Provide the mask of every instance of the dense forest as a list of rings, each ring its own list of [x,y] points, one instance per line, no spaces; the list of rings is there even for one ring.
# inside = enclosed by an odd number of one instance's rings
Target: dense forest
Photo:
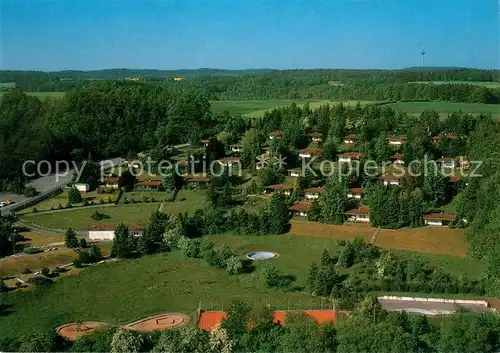
[[[297,99],[322,99],[337,100],[341,99],[390,101],[399,100],[441,100],[458,102],[495,103],[500,102],[500,90],[471,84],[464,84],[464,82],[500,82],[500,75],[498,70],[486,70],[451,68],[431,69],[413,68],[400,70],[219,70],[211,69],[166,71],[158,70],[131,70],[121,69],[90,71],[65,71],[48,73],[28,71],[0,71],[0,82],[14,82],[17,88],[27,92],[58,91],[66,91],[85,84],[90,80],[98,80],[136,78],[177,91],[189,91],[203,94],[207,99],[214,100]],[[415,82],[444,81],[449,84],[437,84],[417,83]],[[182,81],[175,81],[172,77],[183,77]]]

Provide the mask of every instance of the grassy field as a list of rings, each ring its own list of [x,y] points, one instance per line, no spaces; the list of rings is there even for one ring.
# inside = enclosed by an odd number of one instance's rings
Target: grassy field
[[[237,297],[251,304],[271,304],[283,308],[321,307],[320,299],[313,299],[296,291],[285,292],[265,287],[259,275],[263,262],[256,262],[254,272],[233,276],[228,275],[225,271],[209,267],[203,260],[187,258],[177,251],[171,253],[154,255],[132,260],[101,264],[85,269],[77,276],[62,277],[50,287],[0,294],[10,313],[0,319],[0,332],[6,337],[34,329],[45,329],[76,320],[98,320],[116,324],[130,321],[137,318],[163,312],[181,312],[192,315],[200,303],[205,310],[222,309]],[[279,257],[273,261],[282,274],[296,276],[295,286],[303,287],[311,260],[318,260],[324,248],[334,252],[340,251],[337,240],[326,238],[307,238],[288,234],[279,236],[242,236],[226,235],[208,236],[219,246],[229,244],[236,253],[242,255],[251,250],[267,250],[279,253]],[[465,269],[473,279],[480,275],[481,266],[472,260],[440,256],[431,256],[405,252],[398,252],[404,257],[422,256],[447,272],[457,273],[458,269]]]
[[[24,92],[28,95],[37,97],[41,99],[42,100],[46,99],[55,100],[61,98],[65,95],[66,92]],[[6,93],[7,92],[0,92],[0,99],[2,95]]]
[[[88,229],[88,225],[92,223],[107,223],[105,224],[125,222],[126,223],[144,224],[148,221],[150,214],[158,209],[159,204],[139,203],[141,204],[131,204],[115,206],[94,208],[87,208],[62,212],[58,212],[21,217],[21,220],[27,223],[32,223],[44,227],[60,229],[66,229],[70,227],[74,229]],[[111,217],[98,222],[93,221],[90,217],[96,210]]]
[[[385,105],[392,108],[398,112],[400,111],[408,113],[410,115],[419,115],[424,110],[434,110],[440,114],[441,118],[446,118],[449,113],[461,111],[472,114],[489,113],[496,119],[500,119],[500,104],[488,104],[466,103],[438,102],[398,102]]]
[[[419,81],[415,82],[410,82],[408,83],[428,84],[428,83],[435,84],[467,84],[472,85],[483,86],[489,88],[500,88],[500,82],[491,82],[471,81]]]
[[[257,100],[253,101],[211,101],[212,111],[215,113],[221,112],[227,110],[234,115],[245,115],[253,117],[260,117],[268,110],[279,107],[290,105],[294,101],[290,100]],[[332,104],[336,104],[340,101],[317,100],[313,100],[309,101],[310,109],[317,109],[318,107],[327,103]],[[343,101],[344,105],[354,106],[359,102],[357,101]],[[360,105],[366,105],[375,102],[371,101],[360,101]],[[306,101],[296,100],[297,105],[302,106],[306,103]]]
[[[59,194],[54,197],[44,200],[33,206],[19,211],[16,213],[20,214],[31,213],[34,207],[39,211],[45,211],[53,209],[57,209],[60,204],[64,207],[68,204],[68,192],[69,191],[65,190]],[[83,200],[92,201],[97,204],[101,198],[106,202],[108,202],[110,198],[114,202],[118,195],[118,190],[111,194],[100,194],[94,191],[82,194]],[[73,206],[81,206],[82,203],[78,204],[74,204]]]

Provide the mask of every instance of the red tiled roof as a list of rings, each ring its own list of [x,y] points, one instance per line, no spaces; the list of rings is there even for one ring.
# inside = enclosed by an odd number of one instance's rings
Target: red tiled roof
[[[136,186],[159,186],[163,183],[161,181],[157,181],[154,180],[150,181],[142,181],[137,183]]]
[[[338,156],[347,157],[352,157],[357,158],[361,157],[361,153],[357,152],[348,152],[346,153],[341,154]]]
[[[280,130],[277,130],[273,131],[269,134],[272,136],[280,136],[282,135],[282,131]]]
[[[370,213],[369,209],[365,207],[359,207],[359,208],[348,210],[346,213],[349,215],[357,215],[364,214],[369,215]]]
[[[324,188],[318,187],[313,187],[309,188],[305,188],[304,190],[304,193],[323,193],[325,191]]]
[[[289,190],[293,189],[293,187],[292,185],[284,184],[277,184],[273,185],[270,185],[266,187],[267,189],[282,190]]]
[[[350,193],[355,194],[359,194],[364,195],[364,189],[362,188],[350,188],[349,191]]]
[[[320,324],[326,322],[336,322],[337,320],[335,311],[331,310],[315,310],[293,311],[287,311],[279,310],[273,312],[273,322],[282,325],[286,325],[286,315],[289,313],[298,313],[302,312],[306,315],[311,317],[316,320],[316,322]],[[220,311],[208,311],[206,312],[202,312],[200,315],[198,326],[201,329],[211,332],[222,320],[222,319],[227,317],[227,313]]]
[[[89,224],[88,227],[89,230],[101,230],[105,231],[113,230],[116,228],[117,224]],[[141,225],[135,224],[128,224],[124,225],[131,231],[136,230],[144,230],[145,227]]]
[[[346,136],[343,138],[346,140],[354,140],[358,139],[357,135],[351,134]]]
[[[318,148],[305,148],[298,151],[300,153],[308,153],[312,155],[319,155],[321,153],[322,149]]]
[[[289,211],[308,212],[311,208],[312,207],[311,203],[304,201],[300,201],[298,202],[297,202],[293,205],[289,207]]]
[[[440,213],[434,212],[436,213],[431,213],[424,215],[424,219],[427,220],[447,220],[452,221],[456,219],[456,215],[454,214]]]
[[[201,182],[203,183],[210,182],[210,178],[205,176],[187,175],[184,178],[185,181],[188,182]]]
[[[119,177],[105,177],[104,179],[103,177],[103,182],[107,184],[117,184],[119,181]]]
[[[392,156],[391,157],[391,158],[399,160],[402,160],[404,158],[404,154],[400,153],[396,153]]]
[[[462,179],[458,177],[450,177],[448,180],[448,182],[452,183],[456,183],[461,181]]]

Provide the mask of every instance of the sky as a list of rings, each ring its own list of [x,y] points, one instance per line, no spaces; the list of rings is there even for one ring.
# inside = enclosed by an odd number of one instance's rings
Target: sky
[[[42,1],[16,0],[1,0],[0,69],[57,71],[66,69],[91,70],[110,68],[155,69],[180,69],[209,68],[232,69],[265,68],[281,69],[304,68],[366,68],[395,69],[420,65],[422,48],[426,51],[425,66],[451,66],[500,69],[499,47],[500,43],[499,0],[444,0],[330,1],[255,0],[233,1],[212,0],[200,1],[170,1],[46,0]]]

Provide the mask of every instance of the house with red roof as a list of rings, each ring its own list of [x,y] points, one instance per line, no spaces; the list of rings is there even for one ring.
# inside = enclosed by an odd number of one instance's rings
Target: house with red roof
[[[366,223],[370,222],[370,216],[369,218],[370,213],[368,208],[364,207],[360,207],[358,208],[349,210],[346,213],[348,217],[348,221],[355,222],[361,222]]]
[[[211,181],[209,177],[202,175],[197,175],[189,174],[184,177],[185,186],[188,188],[193,188],[206,187],[210,182]]]
[[[364,189],[362,188],[350,188],[347,194],[347,198],[351,199],[360,200],[364,197]]]
[[[304,195],[306,199],[318,199],[324,192],[325,191],[324,188],[320,187],[309,187],[311,188],[306,188],[302,191],[304,191]]]
[[[288,171],[288,175],[292,177],[299,177],[301,174],[302,169],[299,167],[295,168],[293,168],[286,170]]]
[[[353,144],[357,142],[358,138],[356,135],[352,134],[351,134],[344,137],[344,143],[349,144]]]
[[[338,161],[341,162],[348,162],[359,161],[361,158],[361,153],[357,152],[347,152],[338,155]]]
[[[276,139],[280,139],[282,136],[282,131],[280,130],[275,130],[270,133],[269,138],[271,140]]]
[[[432,226],[446,226],[450,224],[451,222],[455,221],[457,217],[456,214],[446,213],[433,212],[425,215],[423,216],[425,225]]]
[[[390,145],[395,146],[399,146],[405,143],[406,141],[406,136],[402,135],[388,135],[386,138],[387,143]]]
[[[116,224],[90,224],[88,227],[88,234],[89,240],[100,241],[106,241],[113,240],[115,235],[114,231],[116,227]],[[135,236],[139,236],[143,234],[144,226],[136,224],[130,224],[126,225],[127,230],[128,228],[129,233]]]
[[[391,161],[395,164],[396,164],[404,165],[404,154],[400,153],[395,153],[395,154],[391,156]]]
[[[118,189],[119,187],[119,177],[104,177],[101,186],[108,188],[114,189]]]
[[[275,185],[270,185],[266,187],[266,190],[271,193],[277,192],[281,193],[286,196],[290,196],[292,191],[294,187],[292,185],[284,184],[277,184]]]
[[[302,158],[309,159],[307,158],[312,158],[313,156],[317,156],[321,153],[321,149],[317,148],[305,148],[298,151],[299,153],[299,157]]]
[[[308,212],[309,212],[312,207],[312,203],[305,201],[298,201],[293,204],[293,205],[289,207],[289,210],[292,214],[297,215],[304,217],[306,217]]]
[[[389,174],[387,174],[379,177],[379,180],[385,185],[395,186],[399,186],[401,185],[401,181],[399,180],[403,177],[402,176]]]
[[[141,181],[135,184],[135,189],[140,190],[158,190],[162,184],[162,182],[160,181],[154,180],[151,180],[147,181]]]
[[[311,132],[313,133],[309,133],[308,135],[311,139],[314,143],[315,142],[319,143],[323,141],[323,134],[319,132]]]

